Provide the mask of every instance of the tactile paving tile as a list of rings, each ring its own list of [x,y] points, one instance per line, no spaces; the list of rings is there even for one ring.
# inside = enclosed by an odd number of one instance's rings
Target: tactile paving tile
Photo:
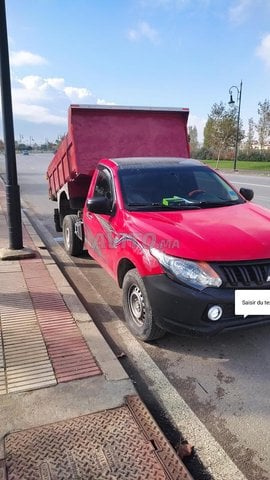
[[[0,283],[5,285],[0,292],[0,313],[2,320],[4,351],[3,355],[6,362],[3,370],[0,362],[0,393],[5,393],[4,385],[8,384],[8,392],[32,389],[69,381],[103,374],[102,373],[53,281],[41,258],[39,256],[37,251],[37,258],[15,262],[9,261],[0,266]],[[4,193],[0,184],[0,198],[2,209],[0,216],[0,220],[6,228]],[[35,249],[33,242],[27,230],[27,226],[23,225],[23,237],[28,246]]]
[[[3,347],[1,329],[1,321],[0,324],[0,395],[6,393],[6,382],[4,366],[4,362]]]
[[[8,393],[6,391],[6,386],[5,373],[4,368],[1,368],[0,366],[0,395]]]
[[[54,373],[33,307],[32,302],[23,277],[22,272],[15,271],[10,262],[10,271],[8,271],[8,263],[6,263],[5,282],[1,282],[0,305],[2,341],[5,376],[6,376],[7,393],[29,390],[45,387],[57,384]]]
[[[33,269],[33,260],[23,260],[21,263],[26,283],[29,290],[34,307],[55,373],[58,383],[99,375],[102,373],[90,351],[74,320],[41,259],[36,259]]]
[[[87,479],[92,480],[127,480],[167,480],[190,480],[190,477],[172,448],[169,447],[171,454],[168,465],[161,463],[157,453],[165,447],[167,441],[160,431],[161,440],[158,449],[141,429],[127,405],[118,408],[88,415],[67,421],[10,434],[5,439],[5,445],[7,480],[42,480],[46,479],[69,480]],[[174,456],[174,470],[177,465],[179,470],[171,474],[170,467]]]

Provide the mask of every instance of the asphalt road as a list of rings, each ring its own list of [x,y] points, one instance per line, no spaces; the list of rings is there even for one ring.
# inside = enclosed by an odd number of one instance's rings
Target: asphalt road
[[[254,202],[264,206],[270,209],[270,165],[269,168],[269,175],[262,175],[246,174],[246,175],[239,173],[227,173],[224,175],[228,181],[232,183],[238,188],[242,187],[246,188],[250,188],[254,190]]]
[[[270,411],[269,407],[270,389],[270,351],[269,347],[270,327],[264,327],[245,331],[230,333],[210,339],[203,338],[177,337],[169,334],[161,340],[143,346],[180,395],[197,415],[249,480],[266,480],[270,478],[270,457],[269,453],[270,435]],[[51,155],[18,155],[17,161],[22,198],[26,204],[52,233],[61,240],[54,230],[52,220],[54,204],[48,200],[45,174]],[[108,275],[92,260],[87,255],[76,260],[76,265],[80,268],[84,275],[118,316],[122,319],[121,292]],[[230,173],[224,175],[235,185],[254,189],[255,195],[254,201],[270,209],[270,170],[268,175]]]

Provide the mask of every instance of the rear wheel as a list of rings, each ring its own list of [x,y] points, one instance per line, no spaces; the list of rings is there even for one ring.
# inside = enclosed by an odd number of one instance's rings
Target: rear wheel
[[[144,341],[148,341],[160,338],[165,335],[165,331],[156,325],[153,315],[152,310],[143,281],[136,269],[131,269],[125,275],[123,283],[123,308],[126,321],[130,330],[135,336]]]
[[[82,240],[79,239],[75,233],[75,224],[77,220],[77,216],[75,215],[67,215],[64,217],[63,224],[63,234],[65,250],[71,255],[74,256],[78,256],[82,254],[83,248],[83,244]]]

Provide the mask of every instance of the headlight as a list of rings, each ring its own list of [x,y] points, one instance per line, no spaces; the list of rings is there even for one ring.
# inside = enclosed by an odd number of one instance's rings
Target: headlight
[[[209,287],[220,287],[222,280],[207,262],[199,262],[187,260],[171,256],[164,253],[155,248],[150,249],[151,254],[155,257],[166,272],[176,279],[193,287],[199,290]]]

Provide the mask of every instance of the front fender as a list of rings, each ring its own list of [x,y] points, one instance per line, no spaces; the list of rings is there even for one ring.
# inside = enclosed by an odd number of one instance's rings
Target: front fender
[[[125,259],[132,263],[138,271],[141,276],[152,275],[163,273],[162,269],[157,261],[151,254],[148,246],[144,245],[138,240],[132,236],[123,234],[120,238],[115,241],[115,246],[117,250],[117,257],[115,272],[114,271],[116,278],[117,276],[120,262]]]

